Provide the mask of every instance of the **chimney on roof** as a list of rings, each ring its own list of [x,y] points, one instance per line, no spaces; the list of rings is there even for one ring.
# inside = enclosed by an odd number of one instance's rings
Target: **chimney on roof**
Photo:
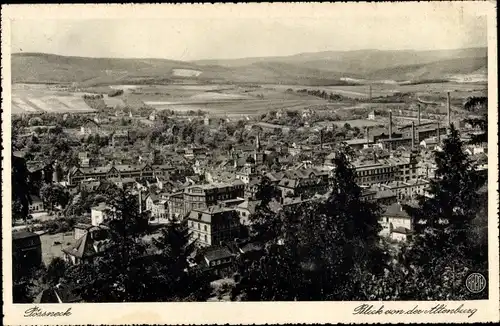
[[[412,120],[411,138],[411,146],[412,150],[414,149],[415,145],[415,124]]]
[[[447,113],[448,127],[451,127],[451,105],[450,92],[447,92]]]

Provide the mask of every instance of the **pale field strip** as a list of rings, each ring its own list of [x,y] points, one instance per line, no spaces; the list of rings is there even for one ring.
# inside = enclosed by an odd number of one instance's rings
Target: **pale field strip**
[[[33,108],[38,112],[43,112],[44,110],[37,105],[30,99],[25,97],[24,99],[23,97],[23,100],[25,103]]]
[[[188,77],[197,77],[202,74],[202,71],[191,69],[172,69],[172,74],[173,76]]]
[[[215,92],[205,92],[203,93],[197,94],[190,97],[190,99],[200,99],[213,100],[217,100],[222,99],[220,100],[229,99],[251,99],[254,97],[238,94],[221,93]]]
[[[119,98],[117,98],[105,96],[103,99],[106,105],[113,107],[118,106],[124,106],[125,104],[123,100]]]
[[[109,85],[108,87],[115,90],[123,89],[125,90],[132,89],[136,89],[142,87],[138,85]]]
[[[58,110],[56,110],[50,106],[40,98],[30,98],[30,102],[34,104],[38,107],[47,112],[55,112]]]
[[[63,102],[61,101],[59,97],[44,97],[43,100],[45,103],[56,111],[57,111],[67,110],[71,108]]]
[[[37,110],[26,103],[26,102],[21,99],[16,97],[12,97],[12,101],[16,107],[20,109],[22,111],[33,112],[37,112]]]
[[[93,109],[89,107],[81,97],[76,97],[66,96],[64,97],[58,97],[59,101],[64,104],[68,107],[73,111],[94,111]]]

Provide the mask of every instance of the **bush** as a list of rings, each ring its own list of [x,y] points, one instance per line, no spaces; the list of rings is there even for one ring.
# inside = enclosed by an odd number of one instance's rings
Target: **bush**
[[[123,94],[123,90],[119,89],[115,90],[113,90],[108,93],[109,98],[110,97],[113,97],[118,96]]]
[[[62,233],[73,231],[74,226],[78,223],[80,223],[78,218],[72,217],[70,218],[57,218],[57,219],[40,222],[40,226],[39,226],[34,229],[41,230],[47,230],[49,234],[53,234]]]

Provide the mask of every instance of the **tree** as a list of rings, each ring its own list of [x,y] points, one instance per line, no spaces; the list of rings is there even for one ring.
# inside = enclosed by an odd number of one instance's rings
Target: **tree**
[[[78,292],[86,302],[139,302],[162,301],[190,301],[205,300],[208,295],[209,283],[201,270],[189,266],[187,257],[191,256],[194,248],[190,242],[186,224],[173,224],[162,230],[160,237],[154,241],[154,246],[149,245],[143,238],[147,230],[147,219],[138,212],[138,204],[136,196],[111,187],[107,203],[111,207],[108,213],[115,217],[109,222],[110,232],[104,250],[91,259],[70,268],[65,274],[67,281],[78,286]]]
[[[13,155],[11,156],[12,162],[12,199],[13,205],[12,210],[13,220],[18,219],[22,219],[26,222],[27,217],[29,212],[29,205],[31,204],[30,189],[30,185],[28,181],[29,172],[26,166],[26,163],[24,159]]]
[[[240,268],[241,281],[235,288],[234,297],[238,296],[243,300],[331,300],[345,300],[366,299],[362,284],[369,275],[375,276],[383,273],[388,258],[378,236],[380,229],[378,221],[380,210],[377,205],[361,200],[361,190],[355,181],[354,172],[344,153],[339,152],[335,158],[336,167],[329,197],[323,200],[313,200],[294,205],[286,206],[278,213],[260,207],[252,221],[254,230],[254,237],[264,243],[266,250],[262,260]]]
[[[488,110],[488,97],[469,97],[464,104],[464,108],[468,111],[478,114],[482,114],[482,118],[470,118],[465,121],[469,123],[474,127],[478,127],[482,132],[479,134],[473,135],[471,142],[473,144],[488,143],[488,120],[487,116]]]
[[[250,235],[252,239],[266,243],[275,240],[280,235],[282,223],[278,214],[270,208],[270,203],[273,199],[277,199],[279,197],[279,193],[277,189],[266,176],[263,176],[257,190],[255,197],[255,199],[261,202],[256,208],[255,214],[250,215],[251,228],[250,226]]]
[[[100,252],[94,257],[68,269],[65,275],[67,281],[78,286],[77,292],[85,302],[128,302],[147,301],[149,295],[145,286],[152,281],[148,278],[152,274],[144,270],[149,267],[147,249],[142,237],[144,233],[144,217],[139,214],[137,198],[125,192],[110,187],[109,193],[114,195],[108,198],[107,204],[111,207],[107,213],[114,217],[109,223],[110,230],[108,240],[104,250]]]
[[[210,294],[210,285],[206,276],[199,267],[190,267],[188,260],[194,257],[195,251],[195,242],[191,240],[191,235],[188,228],[187,221],[171,224],[161,230],[160,238],[153,240],[154,244],[159,253],[155,256],[154,263],[157,267],[159,272],[159,283],[154,287],[160,291],[157,300],[166,301],[203,301],[207,299]]]
[[[55,205],[59,205],[64,208],[68,204],[69,200],[69,195],[61,185],[55,184],[44,184],[40,190],[40,195],[42,200],[48,209],[52,211]]]
[[[408,212],[413,218],[416,232],[414,241],[403,252],[405,266],[409,274],[417,283],[428,284],[429,290],[424,294],[412,293],[419,298],[438,300],[443,298],[453,300],[471,298],[478,298],[463,289],[465,278],[470,271],[482,272],[486,277],[487,265],[487,248],[479,248],[475,245],[470,236],[474,221],[481,204],[478,190],[486,181],[476,173],[473,164],[463,149],[463,144],[455,127],[452,124],[449,136],[444,142],[443,151],[434,153],[437,167],[435,180],[430,180],[429,196],[421,196],[417,207],[407,207]]]
[[[54,257],[51,261],[47,268],[45,278],[45,282],[50,285],[53,286],[57,285],[62,277],[64,276],[65,272],[68,267],[68,265],[62,258],[58,257]]]

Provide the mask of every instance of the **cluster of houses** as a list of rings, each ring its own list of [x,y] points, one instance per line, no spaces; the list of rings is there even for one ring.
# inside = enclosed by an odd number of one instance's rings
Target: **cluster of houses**
[[[154,164],[154,159],[146,154],[135,162],[93,158],[86,151],[78,155],[79,165],[70,169],[64,179],[58,169],[52,165],[52,169],[39,168],[29,172],[34,177],[62,184],[72,193],[97,191],[105,184],[110,182],[139,196],[140,212],[149,216],[150,223],[165,224],[186,221],[191,236],[199,248],[200,260],[196,262],[202,265],[209,271],[221,276],[230,274],[236,256],[257,253],[263,248],[258,244],[245,241],[245,229],[250,223],[261,202],[256,194],[264,177],[274,185],[278,196],[269,204],[276,213],[285,206],[294,205],[327,195],[335,172],[334,155],[331,146],[321,141],[319,145],[290,144],[271,136],[263,146],[257,132],[254,146],[236,145],[226,153],[219,151],[214,153],[202,146],[190,146],[172,151],[168,163]],[[382,228],[381,235],[396,241],[405,241],[411,236],[413,228],[411,219],[404,209],[404,205],[413,205],[419,196],[425,196],[431,179],[435,177],[434,151],[440,151],[448,129],[436,123],[415,123],[393,130],[391,113],[388,128],[367,128],[364,138],[344,141],[352,150],[351,161],[357,183],[361,186],[363,199],[380,203],[384,209],[380,221]],[[91,224],[77,224],[74,230],[75,244],[62,250],[64,258],[72,264],[78,264],[106,248],[108,228],[107,223],[114,215],[112,209],[102,203],[91,208]],[[467,146],[466,150],[477,162],[480,170],[487,171],[487,144]],[[285,127],[261,122],[257,125],[263,130],[276,131],[286,135],[290,130]],[[112,137],[112,148],[127,142],[128,132],[115,132]],[[33,212],[43,210],[43,202],[35,200],[30,208]],[[99,122],[93,121],[82,127],[82,133],[97,127]],[[463,137],[467,137],[468,132],[463,132]],[[377,119],[373,113],[370,118]],[[309,159],[297,159],[305,156]]]

